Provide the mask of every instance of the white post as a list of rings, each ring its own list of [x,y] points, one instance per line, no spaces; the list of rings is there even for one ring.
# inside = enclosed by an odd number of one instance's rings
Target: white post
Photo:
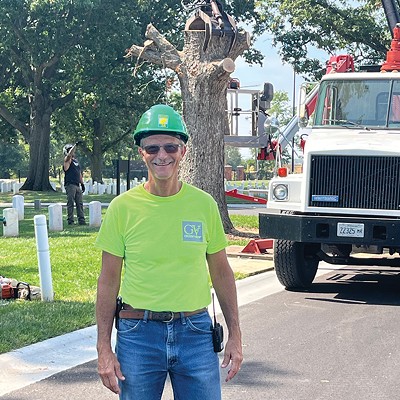
[[[92,227],[99,227],[101,224],[101,203],[98,201],[93,201],[89,203],[89,226]]]
[[[62,231],[63,229],[62,207],[63,206],[59,203],[55,203],[57,204],[52,204],[48,206],[49,218],[49,231]]]
[[[20,195],[14,195],[12,199],[12,204],[14,209],[15,208],[18,212],[18,218],[19,220],[23,220],[24,218],[24,196]]]
[[[53,301],[54,295],[53,290],[50,257],[48,238],[47,229],[46,219],[45,215],[34,215],[35,234],[37,246],[37,254],[39,267],[39,271],[41,291],[41,297],[42,301]]]
[[[3,228],[3,236],[6,237],[18,237],[19,233],[19,229],[18,212],[16,209],[12,208],[5,208],[3,211],[3,217],[5,218],[6,224]]]

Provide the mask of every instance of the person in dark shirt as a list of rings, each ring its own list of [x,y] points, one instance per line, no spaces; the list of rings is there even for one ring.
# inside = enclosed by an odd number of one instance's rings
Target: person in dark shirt
[[[69,226],[74,224],[74,202],[76,205],[77,216],[79,225],[86,225],[83,208],[83,199],[82,195],[85,191],[81,169],[77,159],[75,157],[75,151],[76,145],[68,144],[64,146],[63,152],[65,157],[64,159],[63,168],[65,175],[64,184],[67,195],[67,218]]]

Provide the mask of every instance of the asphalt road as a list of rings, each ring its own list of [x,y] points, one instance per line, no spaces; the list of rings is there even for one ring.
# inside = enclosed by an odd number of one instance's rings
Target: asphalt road
[[[245,360],[239,375],[230,384],[223,383],[223,399],[238,400],[304,400],[399,399],[398,382],[400,359],[399,333],[400,327],[400,310],[399,305],[400,269],[373,270],[348,268],[332,271],[326,266],[325,274],[318,277],[309,292],[289,292],[277,287],[273,272],[266,272],[249,283],[248,300],[240,308]],[[2,400],[51,400],[55,399],[98,400],[118,399],[102,387],[97,377],[95,360],[55,375],[31,385],[3,396]],[[168,384],[162,400],[173,400]],[[264,298],[257,294],[265,290]]]

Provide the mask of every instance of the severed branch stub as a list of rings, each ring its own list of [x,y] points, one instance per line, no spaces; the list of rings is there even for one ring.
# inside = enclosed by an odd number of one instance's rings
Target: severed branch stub
[[[219,76],[226,73],[230,74],[231,73],[235,70],[235,65],[234,61],[230,58],[226,58],[217,63],[217,76]]]
[[[146,32],[146,40],[143,47],[135,45],[126,50],[126,58],[134,56],[139,59],[143,59],[152,63],[166,67],[167,67],[175,71],[182,62],[181,54],[152,24],[148,24]]]

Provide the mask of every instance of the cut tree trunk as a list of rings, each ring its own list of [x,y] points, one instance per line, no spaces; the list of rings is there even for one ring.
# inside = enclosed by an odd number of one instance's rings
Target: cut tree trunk
[[[146,36],[149,40],[144,43],[144,47],[132,45],[128,52],[128,56],[135,56],[171,69],[177,73],[180,82],[183,107],[183,116],[189,132],[188,150],[182,164],[180,175],[181,179],[210,193],[218,204],[226,234],[232,232],[233,226],[229,217],[225,196],[224,181],[224,136],[229,134],[226,93],[230,74],[234,69],[234,60],[249,47],[250,40],[248,32],[239,32],[232,47],[232,37],[226,36],[212,36],[206,51],[203,51],[205,31],[185,31],[185,41],[183,51],[179,51],[169,42],[151,24],[147,27]]]
[[[224,180],[224,136],[229,133],[229,129],[227,113],[227,89],[230,72],[234,70],[234,62],[229,58],[223,58],[228,52],[231,41],[231,37],[213,37],[205,53],[202,49],[205,33],[197,31],[185,32],[185,43],[183,51],[184,55],[182,73],[178,75],[180,82],[184,117],[190,136],[187,154],[182,164],[181,173],[182,179],[210,193],[218,203],[225,231],[229,232],[234,228],[230,220],[225,197]]]

